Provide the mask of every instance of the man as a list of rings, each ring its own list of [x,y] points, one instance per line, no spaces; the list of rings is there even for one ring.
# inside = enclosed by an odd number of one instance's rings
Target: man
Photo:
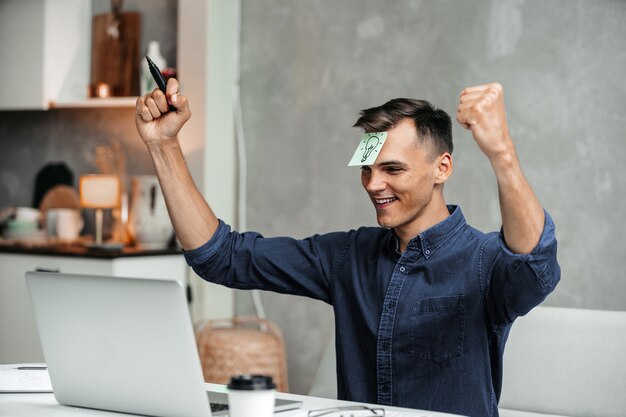
[[[191,114],[185,97],[179,94],[177,80],[169,80],[166,95],[157,90],[138,99],[136,121],[138,129],[152,156],[171,218],[189,264],[206,280],[241,289],[259,289],[312,297],[330,303],[335,311],[338,395],[342,399],[458,413],[473,416],[496,416],[501,386],[503,349],[512,322],[542,301],[552,291],[560,278],[553,221],[544,211],[524,177],[507,127],[502,86],[496,83],[468,88],[461,94],[456,120],[468,129],[493,166],[497,181],[503,226],[500,233],[483,234],[467,225],[459,207],[445,205],[443,186],[452,173],[452,137],[450,116],[421,100],[397,99],[362,112],[356,124],[367,132],[387,131],[387,138],[373,165],[361,167],[362,184],[374,204],[379,228],[365,227],[351,231],[318,235],[302,240],[287,238],[265,238],[254,232],[239,234],[217,219],[194,185],[185,164],[176,135]],[[168,100],[175,106],[176,112],[167,112]]]

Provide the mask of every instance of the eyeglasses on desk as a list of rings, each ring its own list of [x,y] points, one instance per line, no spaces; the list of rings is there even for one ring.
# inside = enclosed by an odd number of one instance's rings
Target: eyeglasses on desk
[[[371,408],[371,407],[355,405],[355,406],[334,407],[321,409],[312,410],[308,412],[308,417],[320,417],[325,416],[334,415],[338,417],[355,417],[354,411],[358,413],[357,416],[374,416],[385,417],[385,410],[382,408]]]

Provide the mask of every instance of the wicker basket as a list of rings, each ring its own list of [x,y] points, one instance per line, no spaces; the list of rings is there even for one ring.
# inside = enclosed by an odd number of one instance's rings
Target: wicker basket
[[[260,374],[272,376],[278,391],[287,392],[288,388],[284,342],[279,328],[274,324],[264,319],[256,317],[234,317],[230,319],[209,320],[202,323],[196,327],[195,336],[205,381],[220,384],[227,384],[230,380],[231,376],[239,374]]]

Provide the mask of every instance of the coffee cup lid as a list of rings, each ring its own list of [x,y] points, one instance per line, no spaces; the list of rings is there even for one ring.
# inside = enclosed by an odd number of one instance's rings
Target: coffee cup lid
[[[266,390],[275,389],[276,387],[275,383],[272,380],[272,376],[258,375],[253,375],[245,374],[243,375],[237,375],[232,377],[229,384],[228,383],[228,388],[234,390]]]

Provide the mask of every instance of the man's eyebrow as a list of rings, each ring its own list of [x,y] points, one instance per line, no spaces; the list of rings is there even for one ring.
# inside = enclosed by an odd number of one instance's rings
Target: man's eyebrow
[[[403,168],[408,168],[408,164],[404,162],[397,160],[391,160],[389,161],[384,161],[377,164],[375,164],[381,167],[390,166],[399,166]]]

